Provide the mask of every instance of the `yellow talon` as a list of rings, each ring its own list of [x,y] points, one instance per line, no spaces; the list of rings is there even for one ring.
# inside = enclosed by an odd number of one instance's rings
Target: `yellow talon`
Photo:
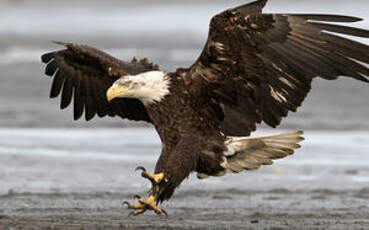
[[[145,205],[143,204],[130,204],[127,202],[123,203],[126,204],[127,204],[129,209],[141,209],[145,207]]]
[[[137,216],[144,213],[147,209],[139,209],[137,210],[136,210],[130,213],[129,216],[134,215],[132,216]]]
[[[143,167],[138,167],[137,166],[136,171],[138,170],[142,170],[142,177],[149,179],[153,184],[153,185],[158,184],[164,179],[164,173],[153,174],[149,172]]]
[[[162,213],[162,209],[158,207],[155,203],[156,199],[152,194],[149,198],[145,199],[141,198],[138,200],[140,203],[145,205],[150,209],[154,211],[159,214]]]
[[[131,215],[136,216],[142,214],[146,211],[148,210],[152,210],[157,214],[163,214],[167,215],[166,211],[160,208],[155,204],[156,200],[156,197],[153,195],[152,194],[149,198],[145,199],[138,196],[134,196],[139,199],[138,200],[140,204],[134,204],[134,205],[127,202],[122,203],[128,205],[128,209],[134,209],[136,210],[132,212],[128,215],[131,216]]]
[[[159,184],[164,178],[164,173],[154,174],[152,174],[148,172],[143,172],[145,178],[151,179],[157,184]]]

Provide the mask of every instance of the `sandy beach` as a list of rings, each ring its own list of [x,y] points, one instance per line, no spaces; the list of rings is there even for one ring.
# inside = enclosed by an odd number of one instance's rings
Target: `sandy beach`
[[[204,229],[264,229],[268,230],[291,229],[343,229],[369,229],[369,96],[368,85],[349,79],[341,79],[333,82],[321,80],[314,81],[312,92],[297,113],[290,114],[278,131],[261,125],[256,135],[276,133],[294,130],[304,130],[306,140],[294,155],[256,171],[199,181],[193,174],[178,190],[171,201],[163,204],[163,208],[169,213],[168,217],[147,213],[140,217],[128,218],[129,211],[121,204],[126,200],[134,202],[133,195],[138,194],[144,196],[150,184],[133,171],[137,165],[141,165],[152,171],[160,152],[160,141],[152,127],[142,123],[134,123],[111,118],[95,119],[91,122],[73,121],[71,109],[61,112],[57,100],[48,100],[51,79],[43,76],[43,66],[40,62],[41,53],[60,48],[50,42],[54,40],[71,41],[90,44],[125,60],[129,60],[134,56],[147,57],[167,71],[190,65],[198,57],[205,41],[210,17],[219,11],[246,1],[191,1],[181,2],[165,0],[155,1],[88,1],[60,1],[29,1],[0,1],[0,195],[0,229]],[[337,13],[362,17],[366,20],[353,25],[369,29],[368,4],[366,0],[350,2],[339,0],[315,4],[311,1],[289,1],[275,0],[268,5],[267,12],[294,12]],[[369,43],[367,38],[361,42]]]

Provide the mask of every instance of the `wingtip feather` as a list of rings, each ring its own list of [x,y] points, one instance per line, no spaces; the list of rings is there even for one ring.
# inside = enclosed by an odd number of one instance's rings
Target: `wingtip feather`
[[[318,21],[333,22],[343,22],[350,23],[362,21],[363,19],[358,17],[352,16],[341,15],[325,14],[292,14],[290,15],[295,16],[302,17],[308,20]]]
[[[356,78],[356,79],[366,83],[369,83],[369,79],[363,76],[362,78]]]
[[[52,43],[63,46],[68,46],[70,43],[63,42],[59,41],[52,41]]]
[[[47,63],[46,64],[50,62],[50,60],[54,58],[55,54],[55,52],[50,52],[48,53],[44,54],[41,56],[41,60],[43,63]]]

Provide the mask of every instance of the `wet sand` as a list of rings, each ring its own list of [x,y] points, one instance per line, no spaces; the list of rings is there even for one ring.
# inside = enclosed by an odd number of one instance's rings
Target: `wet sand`
[[[369,207],[367,202],[369,198],[369,188],[360,190],[346,190],[338,191],[332,190],[294,191],[279,189],[267,191],[234,190],[200,191],[195,190],[178,192],[174,201],[164,205],[165,209],[169,212],[169,217],[157,216],[152,213],[137,217],[127,217],[129,212],[120,204],[124,200],[131,200],[133,194],[119,193],[105,193],[85,194],[81,193],[53,194],[11,194],[0,197],[2,207],[0,211],[0,228],[9,229],[141,229],[236,229],[268,229],[272,230],[283,229],[340,229],[344,230],[355,229],[369,229]]]

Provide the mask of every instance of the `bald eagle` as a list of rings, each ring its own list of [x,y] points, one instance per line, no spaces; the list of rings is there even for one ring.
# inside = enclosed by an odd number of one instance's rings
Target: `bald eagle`
[[[332,24],[332,22],[349,23],[360,21],[360,18],[336,15],[298,14],[263,14],[262,10],[268,0],[261,0],[224,11],[211,19],[208,39],[200,56],[190,68],[181,68],[172,73],[161,70],[146,59],[127,62],[119,60],[99,50],[88,46],[69,43],[57,43],[67,48],[42,55],[42,61],[47,64],[45,74],[53,77],[50,98],[61,96],[61,109],[68,107],[74,97],[74,119],[80,119],[84,112],[86,121],[92,119],[96,114],[100,117],[109,116],[151,123],[156,129],[162,141],[162,151],[153,174],[141,167],[143,177],[151,181],[152,187],[148,198],[138,197],[138,204],[126,203],[134,216],[150,210],[160,214],[167,213],[157,205],[170,198],[177,187],[194,171],[201,180],[210,176],[224,176],[228,174],[257,169],[262,165],[270,165],[275,160],[291,155],[302,140],[302,131],[259,137],[250,137],[250,133],[256,130],[256,124],[262,122],[274,128],[278,126],[291,110],[295,112],[309,92],[313,78],[318,77],[330,80],[345,76],[368,83],[369,46],[340,36],[345,35],[368,38],[369,34],[368,30]]]

